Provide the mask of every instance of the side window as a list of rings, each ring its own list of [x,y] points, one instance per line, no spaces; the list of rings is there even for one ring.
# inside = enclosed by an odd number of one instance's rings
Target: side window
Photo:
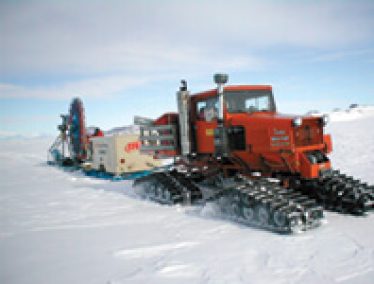
[[[261,111],[266,111],[270,109],[269,102],[269,101],[268,97],[259,97],[258,100],[258,110]]]
[[[200,101],[202,102],[198,102],[196,106],[197,106],[197,110],[196,111],[198,120],[205,120],[205,116],[204,113],[205,115],[206,105],[206,101]]]
[[[266,111],[270,109],[270,105],[269,98],[265,96],[261,97],[250,98],[245,101],[245,107],[248,112],[261,111]]]
[[[250,98],[245,101],[245,107],[248,112],[253,112],[257,110],[256,98]]]
[[[218,102],[217,98],[212,98],[205,101],[201,101],[197,103],[197,118],[200,120],[204,120],[208,122],[209,122],[217,118],[218,112]]]

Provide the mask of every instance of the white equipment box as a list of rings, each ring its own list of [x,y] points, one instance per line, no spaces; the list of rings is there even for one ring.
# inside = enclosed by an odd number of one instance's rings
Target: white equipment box
[[[128,134],[123,134],[119,135],[116,135],[104,137],[94,137],[89,140],[92,142],[92,162],[91,167],[96,170],[104,171],[116,175],[124,173],[128,173],[146,170],[149,170],[155,167],[161,166],[161,162],[146,154],[140,153],[140,149],[141,143],[138,135]]]

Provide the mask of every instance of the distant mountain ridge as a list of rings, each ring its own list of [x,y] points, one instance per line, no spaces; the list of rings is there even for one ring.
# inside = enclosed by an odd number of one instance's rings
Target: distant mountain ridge
[[[329,116],[330,121],[334,122],[343,121],[347,121],[374,116],[374,106],[372,105],[364,105],[352,104],[346,109],[339,109],[337,108],[330,112],[324,113],[314,110],[307,112],[306,115],[318,116],[326,114]]]
[[[139,126],[135,125],[128,125],[126,126],[122,126],[113,128],[109,130],[105,131],[104,132],[105,135],[111,135],[128,134],[139,134],[140,131]]]

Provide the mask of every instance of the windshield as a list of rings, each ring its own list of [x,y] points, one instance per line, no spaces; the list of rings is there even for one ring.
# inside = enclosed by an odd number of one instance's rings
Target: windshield
[[[248,112],[248,113],[262,111],[275,111],[275,107],[271,91],[267,90],[249,90],[245,91],[228,91],[224,93],[227,109],[229,113]]]

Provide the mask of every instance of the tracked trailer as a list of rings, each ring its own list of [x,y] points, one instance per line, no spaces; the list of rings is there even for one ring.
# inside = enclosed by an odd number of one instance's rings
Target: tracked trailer
[[[174,162],[172,166],[136,180],[134,185],[143,187],[145,194],[156,201],[169,204],[182,203],[199,203],[214,202],[225,214],[243,223],[275,231],[290,232],[318,226],[323,216],[323,209],[361,215],[373,209],[374,199],[374,187],[332,169],[328,155],[332,150],[332,141],[330,135],[323,132],[328,116],[297,116],[278,114],[271,86],[261,85],[224,86],[228,80],[228,76],[224,74],[216,74],[214,78],[217,88],[192,95],[188,91],[186,82],[182,80],[182,85],[177,93],[178,113],[166,113],[154,120],[135,116],[135,123],[140,125],[141,151],[152,154],[157,158],[173,158]]]

